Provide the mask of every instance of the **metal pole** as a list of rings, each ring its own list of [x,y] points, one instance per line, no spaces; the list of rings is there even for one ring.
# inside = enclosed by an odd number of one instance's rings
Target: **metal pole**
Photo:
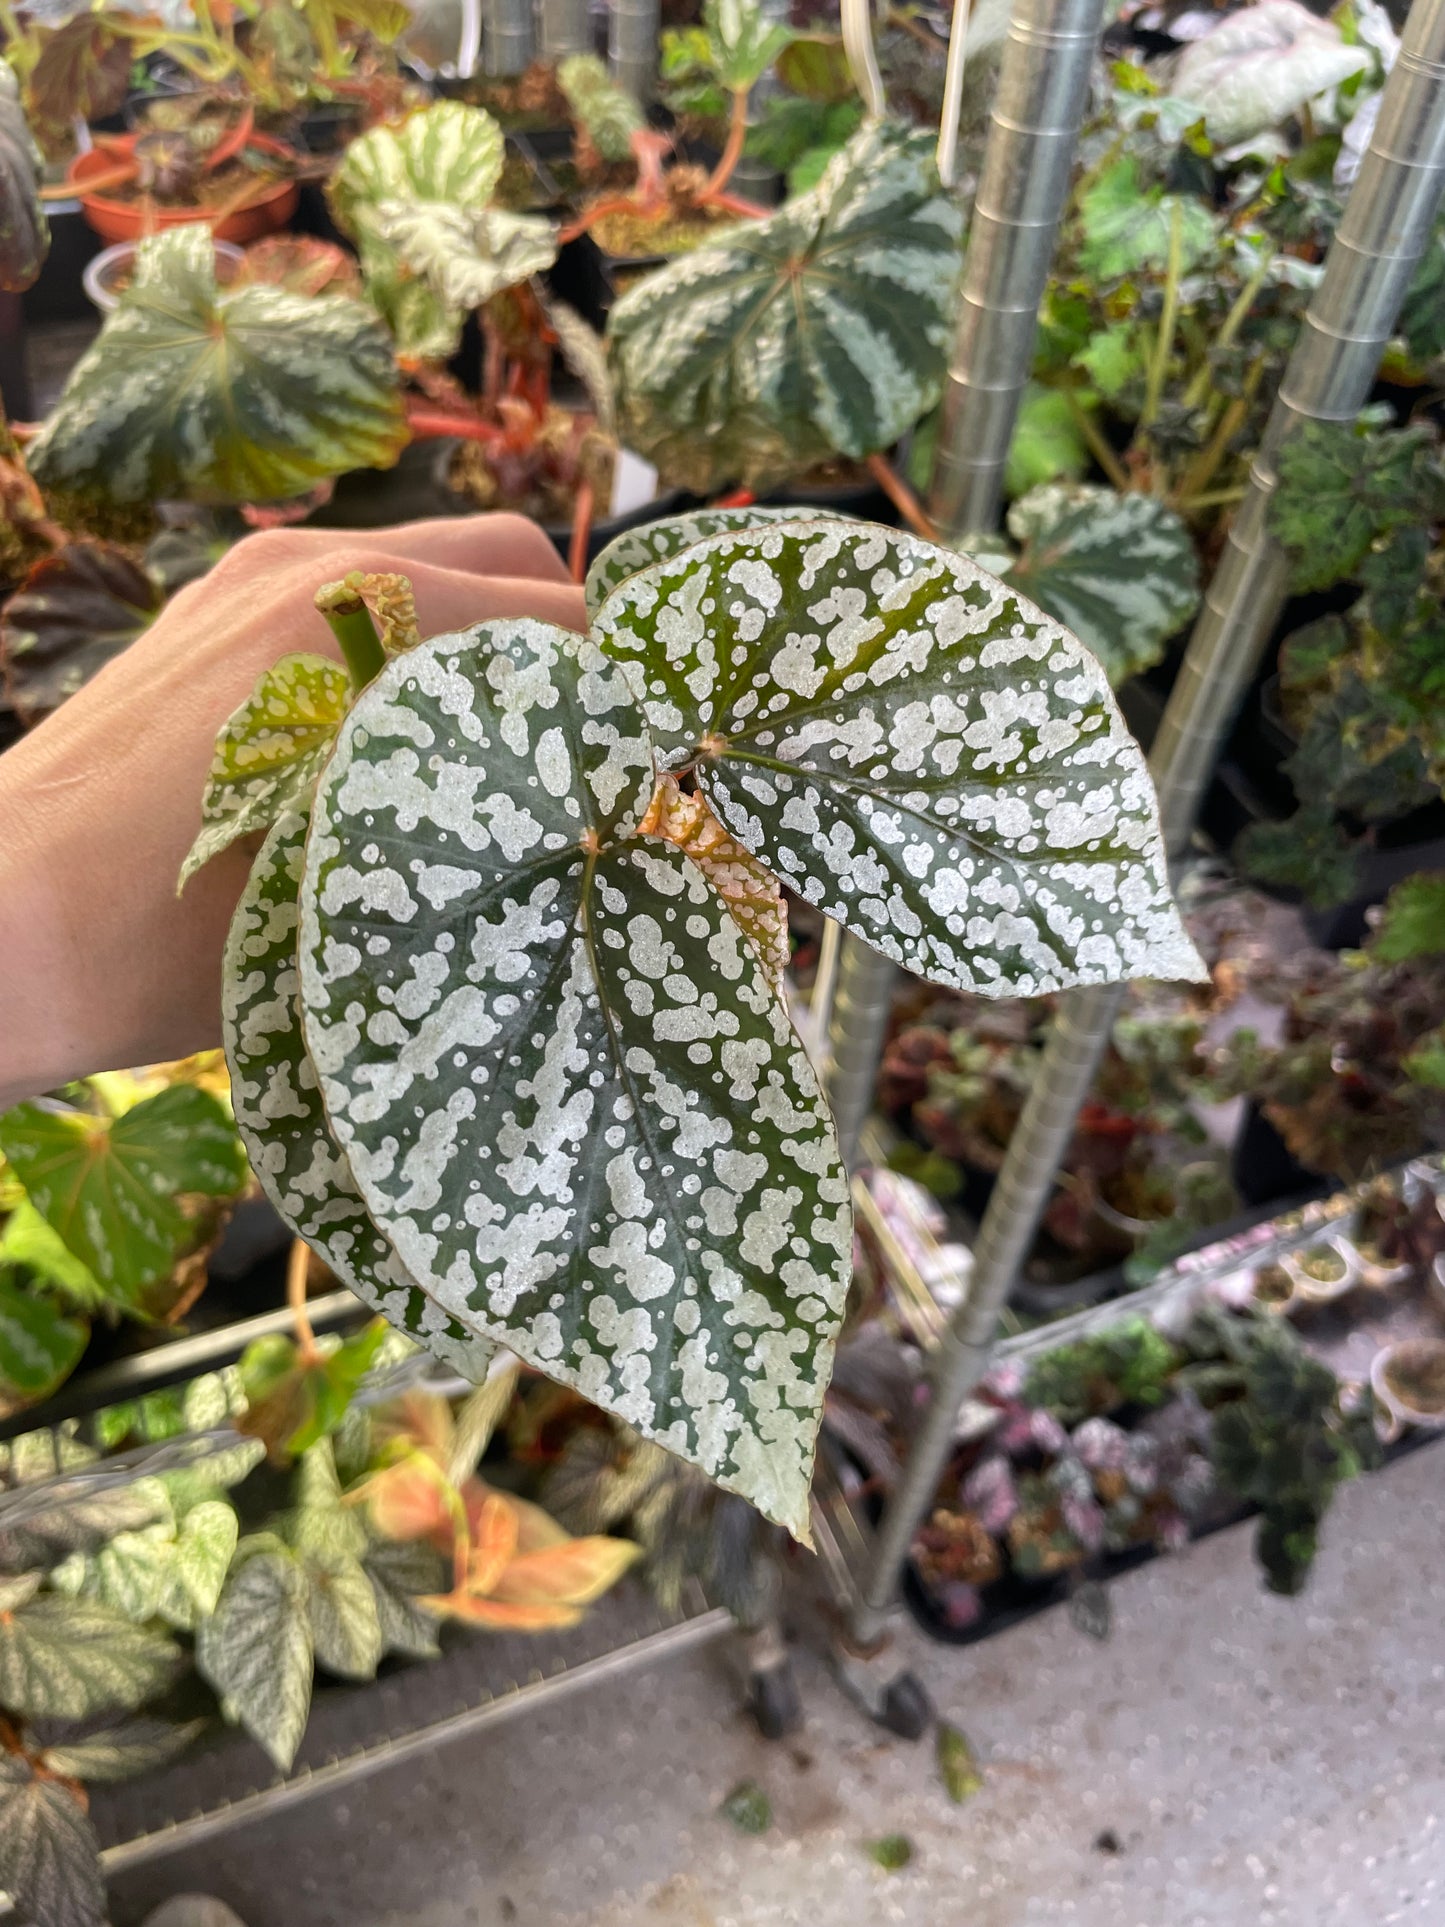
[[[1287,588],[1287,568],[1265,525],[1279,447],[1302,421],[1353,421],[1368,396],[1382,353],[1432,231],[1445,187],[1445,0],[1416,0],[1405,28],[1401,53],[1387,84],[1377,125],[1251,467],[1248,489],[1201,613],[1151,755],[1166,846],[1177,857],[1187,839],[1223,737],[1273,630]],[[987,1368],[996,1324],[1047,1202],[1052,1179],[1112,1027],[1122,986],[1071,992],[1060,1007],[1042,1065],[1012,1139],[979,1235],[969,1291],[933,1357],[934,1398],[879,1529],[863,1594],[851,1617],[851,1635],[861,1646],[877,1638],[919,1520],[931,1502],[950,1449],[958,1410]]]
[[[859,1138],[869,1113],[889,1016],[897,965],[855,937],[843,937],[828,1027],[828,1046],[825,1059],[827,1092],[837,1128],[842,1157],[850,1169],[856,1160]]]
[[[940,117],[940,132],[937,150],[937,167],[942,184],[951,190],[956,184],[959,129],[967,60],[967,45],[970,22],[970,0],[954,0],[945,71],[945,84]]]
[[[531,0],[487,0],[486,27],[486,68],[489,75],[505,78],[522,74],[534,56],[534,29]]]
[[[590,52],[592,48],[589,18],[588,0],[540,0],[541,55],[543,59],[554,63],[574,54]]]
[[[1104,0],[1014,0],[970,230],[960,309],[929,498],[929,514],[947,542],[958,543],[971,532],[991,528],[997,520],[1004,468],[1022,390],[1031,370],[1038,311],[1053,258],[1056,232],[1068,196],[1074,151],[1087,102],[1092,68],[1103,20]]]
[[[656,93],[660,20],[659,0],[611,0],[609,35],[609,51],[613,77],[623,89],[645,105]]]

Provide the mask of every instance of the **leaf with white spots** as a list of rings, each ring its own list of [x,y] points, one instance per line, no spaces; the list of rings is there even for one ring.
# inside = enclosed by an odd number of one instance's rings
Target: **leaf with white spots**
[[[316,654],[295,654],[284,657],[261,676],[251,696],[232,714],[218,735],[202,801],[202,827],[181,868],[179,886],[239,837],[269,827],[286,809],[308,804],[316,779],[352,697],[350,678],[342,664]]]
[[[1009,532],[1022,550],[1005,572],[1008,582],[1076,635],[1100,660],[1114,687],[1158,661],[1167,642],[1193,617],[1200,603],[1199,566],[1195,543],[1180,516],[1156,498],[1083,483],[1053,483],[1034,489],[1011,506],[1007,519]]]
[[[830,511],[792,508],[744,507],[728,509],[705,509],[626,530],[605,546],[588,569],[584,587],[585,603],[589,623],[596,615],[606,600],[626,579],[657,563],[666,561],[716,534],[750,529],[775,523],[837,519]]]
[[[309,816],[308,810],[291,809],[274,825],[255,862],[232,921],[223,968],[223,1026],[236,1124],[263,1189],[285,1222],[323,1257],[341,1282],[452,1369],[478,1384],[485,1379],[496,1346],[429,1298],[410,1277],[368,1216],[346,1162],[328,1132],[315,1076],[301,1036],[296,962],[297,902]]]
[[[422,1288],[546,1373],[621,1416],[805,1538],[814,1441],[847,1281],[852,1239],[847,1189],[828,1112],[800,1044],[751,947],[703,873],[674,846],[638,834],[653,788],[653,757],[627,674],[576,637],[536,622],[488,624],[481,637],[441,637],[390,663],[354,704],[319,786],[301,896],[300,968],[304,1033],[330,1123],[372,1218]]]
[[[697,786],[727,828],[805,900],[921,976],[985,994],[1020,996],[1131,977],[1198,977],[1203,971],[1170,896],[1153,792],[1141,752],[1123,724],[1098,661],[1067,632],[963,557],[876,525],[831,522],[722,534],[626,580],[601,609],[592,631],[601,648],[646,678],[645,712],[662,769],[695,771]]]
[[[764,221],[740,223],[718,240],[641,279],[611,309],[606,337],[617,386],[622,438],[672,483],[705,495],[732,481],[757,488],[842,453],[858,460],[888,447],[930,409],[942,390],[961,253],[962,216],[953,197],[939,186],[929,134],[894,123],[869,120],[831,161],[816,187],[792,199]]]

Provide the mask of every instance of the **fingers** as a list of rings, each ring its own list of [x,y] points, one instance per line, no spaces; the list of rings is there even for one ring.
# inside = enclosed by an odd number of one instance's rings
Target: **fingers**
[[[497,513],[437,518],[365,532],[302,528],[266,531],[246,537],[226,554],[208,579],[217,582],[263,577],[296,563],[310,563],[339,575],[347,571],[332,567],[332,558],[346,551],[371,547],[409,563],[428,563],[478,574],[566,582],[569,574],[552,541],[536,523],[513,513]]]

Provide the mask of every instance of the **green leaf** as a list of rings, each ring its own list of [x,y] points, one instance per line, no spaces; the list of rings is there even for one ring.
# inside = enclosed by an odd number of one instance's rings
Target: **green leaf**
[[[1008,455],[1005,480],[1006,493],[1015,498],[1033,488],[1058,479],[1074,479],[1085,473],[1091,459],[1066,395],[1032,382],[1026,384]]]
[[[189,1510],[174,1541],[158,1606],[159,1614],[174,1626],[193,1631],[198,1622],[215,1612],[237,1544],[239,1529],[236,1513],[229,1503],[214,1499],[201,1501]]]
[[[85,1320],[67,1315],[53,1299],[28,1289],[0,1270],[0,1413],[47,1398],[73,1371],[88,1343],[89,1327]]]
[[[855,87],[841,36],[828,34],[796,35],[776,60],[776,71],[785,89],[809,103],[844,104],[851,108],[855,105]]]
[[[286,1538],[303,1558],[318,1557],[329,1560],[358,1557],[367,1547],[368,1536],[361,1508],[345,1506],[331,1442],[323,1438],[301,1456],[296,1475],[296,1505],[286,1524]]]
[[[47,1769],[64,1777],[97,1784],[119,1782],[168,1763],[187,1749],[205,1728],[206,1722],[198,1719],[178,1726],[154,1719],[135,1719],[115,1728],[89,1733],[68,1743],[46,1747],[44,1758]]]
[[[792,29],[770,20],[756,0],[703,0],[702,17],[708,40],[709,64],[719,83],[731,92],[748,92],[796,38]]]
[[[443,202],[381,202],[374,211],[376,231],[408,271],[422,278],[445,308],[462,314],[482,306],[494,297],[552,266],[557,256],[557,235],[551,224],[543,219],[489,206],[478,214]]]
[[[13,1265],[31,1272],[35,1279],[78,1310],[94,1311],[106,1304],[108,1298],[86,1265],[68,1249],[61,1238],[26,1198],[22,1198],[0,1231],[0,1266]]]
[[[894,1833],[869,1843],[866,1850],[879,1867],[890,1873],[901,1870],[910,1863],[914,1855],[912,1843],[906,1835]]]
[[[37,561],[0,610],[0,644],[7,694],[18,715],[29,725],[55,710],[149,627],[165,601],[165,592],[157,581],[116,544],[78,540]]]
[[[331,1125],[373,1219],[419,1284],[547,1374],[629,1421],[802,1535],[821,1392],[846,1285],[850,1242],[847,1192],[829,1116],[806,1058],[748,943],[701,873],[673,846],[636,836],[653,784],[653,758],[627,676],[575,636],[536,622],[508,622],[433,641],[389,664],[352,707],[319,789],[302,894],[302,1024]]]
[[[43,206],[38,197],[40,158],[18,99],[18,88],[13,71],[7,66],[0,70],[0,289],[19,294],[34,285],[49,251],[50,233]]]
[[[959,1728],[944,1720],[939,1720],[936,1731],[936,1759],[940,1780],[949,1799],[954,1805],[962,1805],[983,1787],[983,1776],[972,1748],[966,1736]]]
[[[180,888],[206,863],[241,836],[267,828],[290,809],[307,806],[318,775],[353,694],[345,667],[328,658],[309,654],[286,655],[260,677],[251,696],[231,715],[217,738],[202,803],[202,827],[181,868]]]
[[[1084,277],[1110,283],[1144,271],[1164,269],[1169,259],[1172,225],[1177,215],[1181,236],[1181,271],[1197,268],[1215,249],[1218,237],[1215,218],[1203,203],[1191,197],[1166,194],[1160,186],[1144,187],[1139,177],[1139,162],[1126,153],[1102,168],[1083,189],[1077,206],[1080,231],[1078,266]]]
[[[0,1706],[26,1719],[86,1719],[99,1712],[132,1710],[169,1682],[181,1657],[171,1639],[131,1623],[118,1612],[91,1601],[44,1593],[0,1621]]]
[[[760,1835],[766,1832],[772,1824],[772,1807],[768,1796],[755,1781],[747,1780],[736,1785],[722,1802],[718,1811],[741,1832],[752,1835]]]
[[[359,245],[368,297],[392,331],[399,353],[417,359],[444,359],[456,346],[463,314],[439,300],[433,290],[406,267],[381,231],[378,212],[383,204],[411,203],[453,208],[460,215],[478,219],[490,204],[504,162],[504,140],[498,124],[482,110],[454,101],[440,101],[415,111],[398,125],[376,126],[350,144],[327,189],[337,223]]]
[[[302,1455],[341,1426],[356,1393],[386,1339],[389,1327],[377,1318],[360,1333],[306,1361],[291,1341],[280,1334],[254,1341],[239,1362],[248,1407],[237,1428],[265,1442],[270,1458],[281,1461]]]
[[[1294,558],[1293,586],[1301,591],[1326,588],[1356,575],[1373,543],[1394,531],[1438,520],[1445,512],[1445,474],[1433,432],[1427,426],[1379,430],[1364,424],[1306,424],[1283,445],[1278,458],[1279,480],[1268,510],[1271,530]]]
[[[30,1762],[21,1755],[0,1754],[0,1888],[10,1896],[25,1919],[45,1927],[105,1927],[107,1908],[98,1841],[91,1823],[71,1790],[53,1781],[37,1777]]]
[[[379,1541],[370,1546],[361,1562],[372,1587],[384,1651],[418,1659],[435,1657],[440,1650],[436,1638],[437,1620],[419,1604],[419,1599],[446,1591],[446,1565],[440,1554],[423,1542],[401,1543]]]
[[[77,1555],[53,1572],[52,1584],[69,1595],[92,1599],[123,1615],[129,1622],[144,1624],[158,1616],[174,1539],[174,1526],[168,1523],[158,1523],[133,1532],[122,1532],[92,1555]]]
[[[1095,657],[966,559],[883,528],[803,522],[716,537],[624,582],[600,611],[593,631],[604,650],[647,676],[646,714],[662,769],[694,769],[698,788],[727,828],[812,906],[928,979],[991,995],[1038,995],[1070,985],[1138,976],[1198,978],[1203,969],[1172,904],[1145,761],[1119,715]],[[722,606],[733,645],[721,660],[708,616]]]
[[[1445,236],[1438,228],[1429,243],[1401,309],[1397,326],[1412,358],[1419,365],[1427,364],[1445,353]]]
[[[634,98],[613,81],[601,59],[593,53],[577,53],[559,61],[555,77],[575,121],[583,127],[603,161],[625,163],[632,155],[632,137],[646,129],[646,120]]]
[[[1445,872],[1421,872],[1397,885],[1387,898],[1380,923],[1370,945],[1371,953],[1383,963],[1394,964],[1445,953]]]
[[[372,1679],[385,1647],[377,1601],[369,1577],[357,1557],[314,1555],[304,1561],[309,1592],[309,1616],[316,1661],[343,1679]]]
[[[668,481],[705,495],[734,480],[756,489],[840,453],[859,459],[889,446],[936,401],[943,382],[960,258],[961,215],[938,183],[929,135],[883,122],[868,122],[831,162],[818,186],[760,222],[740,225],[720,241],[643,278],[616,303],[609,316],[608,336],[624,442],[656,465]]]
[[[1117,323],[1092,334],[1085,345],[1073,358],[1073,364],[1087,375],[1092,386],[1106,401],[1116,400],[1133,384],[1144,379],[1147,362],[1147,340],[1138,327],[1127,323]]]
[[[799,520],[797,508],[748,507],[731,509],[703,509],[622,532],[603,548],[588,570],[584,590],[588,622],[594,619],[608,597],[629,578],[656,563],[668,560],[716,534]],[[809,511],[809,520],[843,520],[827,511]]]
[[[309,1612],[309,1586],[302,1565],[288,1550],[259,1549],[233,1567],[214,1615],[200,1623],[196,1643],[196,1667],[219,1696],[226,1718],[241,1725],[262,1746],[279,1770],[288,1772],[304,1733],[311,1700],[313,1657]]]
[[[236,1120],[259,1181],[285,1222],[323,1256],[340,1281],[443,1362],[476,1384],[485,1380],[496,1346],[473,1330],[465,1317],[452,1316],[419,1288],[368,1217],[349,1167],[328,1131],[315,1074],[301,1038],[296,952],[297,900],[309,817],[308,813],[288,812],[275,825],[257,858],[231,924],[223,973],[223,1026]]]
[[[224,1198],[242,1189],[248,1172],[232,1122],[216,1099],[192,1084],[169,1087],[113,1119],[36,1103],[24,1103],[0,1117],[0,1147],[35,1207],[109,1294],[128,1300],[169,1271],[191,1227],[177,1201],[185,1193]]]
[[[1113,686],[1158,661],[1168,640],[1194,616],[1200,602],[1199,565],[1193,540],[1182,519],[1162,502],[1143,494],[1119,495],[1108,487],[1078,483],[1050,485],[1033,491],[1010,508],[1006,525],[1022,551],[1007,572],[1008,582],[1071,631],[1099,658]]]
[[[74,369],[57,405],[29,450],[30,470],[40,484],[126,504],[175,497],[216,504],[273,500],[303,494],[319,482],[356,467],[389,467],[408,438],[392,347],[366,306],[343,296],[302,297],[262,283],[217,290],[212,236],[203,224],[175,226],[140,244],[134,284]]]

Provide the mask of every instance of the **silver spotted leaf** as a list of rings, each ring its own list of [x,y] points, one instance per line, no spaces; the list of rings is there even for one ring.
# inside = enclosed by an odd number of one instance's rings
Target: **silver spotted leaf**
[[[406,1273],[399,1259],[371,1222],[345,1160],[328,1132],[315,1075],[301,1036],[296,951],[299,889],[309,814],[292,809],[275,824],[255,862],[232,921],[223,968],[223,1024],[235,1118],[259,1182],[284,1221],[324,1258],[341,1282],[444,1363],[475,1383],[485,1380],[495,1345],[433,1301]]]
[[[435,1657],[439,1650],[436,1637],[437,1621],[419,1602],[423,1596],[444,1594],[448,1583],[447,1570],[441,1555],[424,1542],[377,1541],[370,1546],[361,1562],[372,1587],[385,1652],[418,1659]]]
[[[444,307],[461,317],[506,290],[553,266],[557,253],[557,234],[549,221],[491,206],[477,213],[446,203],[408,200],[381,202],[374,212],[376,230],[407,270],[425,280]]]
[[[24,1754],[0,1753],[0,1887],[16,1906],[23,1921],[42,1927],[105,1927],[107,1912],[99,1843],[89,1819],[73,1791],[57,1781],[40,1777]]]
[[[243,1726],[282,1771],[288,1771],[305,1730],[311,1700],[313,1661],[308,1582],[302,1564],[286,1547],[264,1542],[234,1565],[214,1615],[199,1624],[196,1643],[197,1670],[219,1695],[225,1717]]]
[[[1203,972],[1169,892],[1152,788],[1141,752],[1123,724],[1098,661],[1064,630],[963,557],[878,526],[829,522],[719,535],[623,582],[592,625],[599,646],[646,677],[645,712],[663,768],[689,769],[725,827],[805,900],[920,976],[984,994],[1019,996],[1131,977],[1197,977]]]
[[[931,138],[922,131],[870,120],[833,159],[816,187],[791,200],[766,220],[740,224],[721,239],[640,280],[611,309],[607,334],[625,443],[654,464],[669,482],[706,496],[731,481],[758,488],[842,453],[858,460],[888,447],[934,405],[942,388],[960,254],[962,215],[937,180]]]
[[[359,1559],[347,1555],[311,1556],[304,1559],[308,1590],[308,1607],[315,1661],[340,1678],[372,1679],[385,1647],[378,1605],[371,1581]]]
[[[0,1620],[0,1706],[26,1719],[84,1720],[98,1713],[132,1710],[168,1683],[178,1668],[180,1652],[170,1638],[129,1622],[123,1615],[94,1601],[43,1593]]]
[[[251,695],[236,709],[218,734],[202,800],[202,827],[182,866],[179,883],[182,889],[192,875],[239,837],[268,827],[290,807],[308,807],[317,776],[352,697],[350,678],[343,665],[323,656],[301,653],[285,656],[262,675]]]
[[[829,1114],[787,1015],[725,905],[681,850],[637,835],[653,786],[653,758],[628,675],[575,636],[536,622],[511,622],[433,641],[389,664],[352,707],[319,786],[303,884],[300,965],[304,1033],[330,1123],[372,1217],[418,1283],[449,1308],[479,1323],[539,1370],[616,1413],[804,1537],[814,1441],[848,1275],[851,1237],[847,1190]]]
[[[1161,500],[1142,494],[1119,494],[1110,488],[1084,483],[1054,483],[1035,488],[1011,506],[1007,519],[1009,534],[1022,546],[1018,558],[1006,569],[1007,581],[1078,637],[1099,659],[1114,687],[1158,661],[1167,642],[1194,616],[1200,603],[1199,563],[1194,541],[1182,519]]]
[[[177,1725],[151,1718],[136,1718],[116,1727],[82,1732],[60,1744],[46,1745],[44,1757],[48,1769],[65,1777],[96,1784],[117,1782],[151,1770],[179,1756],[204,1731],[205,1720],[196,1720]]]
[[[714,535],[768,526],[772,523],[837,519],[827,510],[800,511],[796,508],[745,507],[726,509],[705,509],[623,531],[602,549],[587,571],[584,587],[585,604],[589,623],[597,614],[609,595],[631,576],[659,562],[666,561]]]
[[[366,305],[341,295],[307,297],[255,282],[217,289],[213,241],[205,224],[176,226],[140,243],[135,282],[73,370],[59,401],[28,451],[29,468],[39,485],[124,504],[176,497],[213,504],[264,502],[300,495],[353,467],[390,467],[408,438],[392,344]]]

